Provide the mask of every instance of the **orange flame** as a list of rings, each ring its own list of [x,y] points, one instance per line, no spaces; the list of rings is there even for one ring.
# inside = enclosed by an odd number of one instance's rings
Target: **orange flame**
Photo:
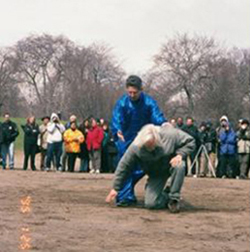
[[[29,196],[25,197],[20,200],[21,204],[20,212],[21,211],[23,213],[30,213],[31,211],[31,206],[30,208],[31,202],[31,198],[32,197]]]

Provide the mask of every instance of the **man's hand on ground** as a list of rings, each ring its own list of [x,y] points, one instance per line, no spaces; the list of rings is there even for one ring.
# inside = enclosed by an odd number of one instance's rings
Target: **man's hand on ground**
[[[118,194],[116,190],[112,189],[106,198],[106,202],[109,203],[110,203],[116,198],[117,194]]]

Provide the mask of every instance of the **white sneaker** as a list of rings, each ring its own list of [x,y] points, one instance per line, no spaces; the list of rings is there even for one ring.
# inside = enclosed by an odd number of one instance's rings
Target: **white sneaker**
[[[93,174],[94,172],[95,174],[95,170],[93,169],[91,169],[89,173]]]
[[[97,174],[101,173],[100,172],[100,170],[98,169],[94,172]]]
[[[50,168],[46,167],[48,168],[45,168],[45,171],[48,172],[50,171]]]

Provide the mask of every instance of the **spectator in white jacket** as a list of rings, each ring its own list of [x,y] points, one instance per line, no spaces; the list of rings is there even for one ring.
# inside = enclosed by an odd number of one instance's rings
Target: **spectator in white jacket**
[[[47,154],[46,167],[46,171],[49,171],[51,166],[51,162],[55,156],[56,164],[56,169],[60,171],[62,169],[60,159],[61,161],[62,150],[63,134],[65,130],[65,126],[61,123],[59,118],[57,114],[56,113],[52,113],[50,120],[50,121],[47,127],[48,135],[47,139],[48,145]]]

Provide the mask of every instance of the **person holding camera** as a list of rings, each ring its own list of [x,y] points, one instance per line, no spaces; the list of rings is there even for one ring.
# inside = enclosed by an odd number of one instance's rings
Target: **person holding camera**
[[[228,116],[222,116],[220,119],[220,127],[218,131],[219,153],[219,162],[217,172],[217,176],[223,178],[235,178],[237,174],[236,163],[236,147],[237,145],[236,134],[232,128],[227,117]]]
[[[59,117],[56,113],[52,113],[50,121],[47,127],[48,135],[47,139],[48,145],[47,154],[46,167],[46,171],[49,171],[51,166],[51,161],[52,161],[54,156],[55,156],[56,162],[56,169],[58,170],[62,170],[60,159],[61,161],[62,150],[63,134],[65,130],[64,126],[60,121]]]
[[[238,153],[238,157],[240,168],[240,179],[246,179],[248,176],[250,165],[250,133],[249,122],[247,119],[243,119],[241,122],[241,124],[239,129],[237,132],[237,143]]]

